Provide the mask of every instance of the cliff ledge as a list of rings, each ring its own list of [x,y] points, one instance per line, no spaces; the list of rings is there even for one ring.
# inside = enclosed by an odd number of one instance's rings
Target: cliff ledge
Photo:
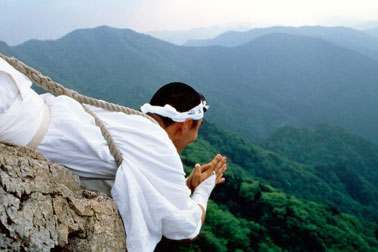
[[[71,173],[68,169],[63,166],[47,162],[43,155],[29,148],[2,142],[0,143],[0,251],[7,251],[126,251],[125,234],[122,222],[113,199],[101,194],[81,188],[79,184],[79,178]]]

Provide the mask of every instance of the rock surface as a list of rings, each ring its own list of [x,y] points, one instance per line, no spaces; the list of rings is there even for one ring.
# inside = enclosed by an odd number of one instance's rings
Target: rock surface
[[[84,189],[79,186],[79,178],[73,174],[65,167],[47,162],[43,155],[29,148],[0,142],[0,251],[126,251],[125,234],[122,222],[113,199],[101,194]]]

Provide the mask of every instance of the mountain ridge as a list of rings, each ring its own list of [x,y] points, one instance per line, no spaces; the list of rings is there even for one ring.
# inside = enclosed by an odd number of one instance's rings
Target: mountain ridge
[[[255,28],[245,32],[231,31],[223,33],[212,39],[202,40],[193,40],[183,44],[186,46],[204,46],[219,45],[229,47],[237,46],[248,42],[262,36],[272,33],[281,33],[321,38],[325,40],[336,44],[340,46],[358,51],[366,56],[378,61],[378,38],[377,38],[369,33],[360,31],[346,27],[334,27],[312,26],[293,27],[275,26],[276,27],[260,28]]]
[[[378,142],[374,126],[378,120],[373,112],[377,109],[376,94],[377,81],[375,77],[378,64],[359,53],[335,45],[320,39],[289,35],[276,35],[265,36],[240,47],[226,48],[222,47],[192,48],[178,46],[126,29],[119,29],[103,26],[98,28],[77,31],[55,41],[32,41],[12,48],[0,43],[0,51],[23,60],[66,86],[87,95],[136,108],[145,102],[161,84],[176,81],[187,82],[206,95],[214,109],[209,111],[208,115],[210,119],[225,127],[238,132],[254,141],[261,141],[282,125],[305,126],[312,126],[324,120],[339,124]],[[126,93],[122,96],[117,90],[122,90]],[[223,118],[234,118],[229,121]]]

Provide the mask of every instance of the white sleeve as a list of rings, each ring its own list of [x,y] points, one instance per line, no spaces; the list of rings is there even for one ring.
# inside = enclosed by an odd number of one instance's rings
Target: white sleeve
[[[41,98],[31,88],[32,83],[28,78],[8,64],[7,62],[0,58],[0,140],[11,142],[20,145],[28,145],[40,127],[44,113],[43,102]]]
[[[216,175],[212,175],[206,179],[200,184],[196,187],[192,196],[193,201],[194,201],[202,206],[204,209],[206,211],[208,199],[209,199],[211,193],[215,186],[216,180]]]
[[[5,72],[0,70],[0,113],[2,113],[6,112],[13,103],[18,93],[18,89],[15,82],[14,81],[9,75],[9,74]]]

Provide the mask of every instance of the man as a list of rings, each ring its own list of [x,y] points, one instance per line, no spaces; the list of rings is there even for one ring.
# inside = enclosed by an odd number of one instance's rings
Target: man
[[[114,199],[124,222],[127,238],[126,244],[129,251],[152,251],[163,235],[170,239],[192,239],[197,236],[203,223],[208,199],[215,184],[224,182],[223,173],[226,169],[226,159],[220,155],[216,156],[212,162],[203,166],[197,165],[186,181],[181,161],[178,153],[196,139],[207,105],[195,90],[183,83],[171,83],[159,89],[148,104],[142,105],[142,111],[151,115],[157,121],[156,123],[137,115],[128,115],[118,112],[112,112],[99,108],[88,106],[104,123],[113,137],[123,157],[122,163],[118,168],[103,137],[92,116],[85,112],[82,106],[74,100],[65,96],[56,97],[50,94],[39,96],[31,89],[31,81],[0,58],[0,140],[33,147],[42,152],[49,161],[65,165],[75,174],[79,175],[83,183],[90,188],[110,193]]]

